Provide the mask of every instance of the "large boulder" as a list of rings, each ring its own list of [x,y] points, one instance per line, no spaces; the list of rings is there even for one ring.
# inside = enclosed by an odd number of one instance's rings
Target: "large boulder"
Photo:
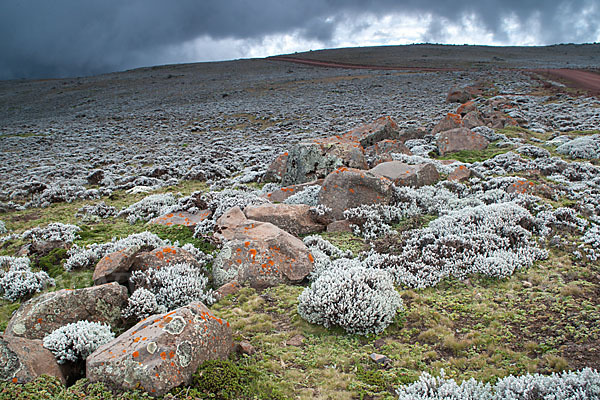
[[[218,223],[222,229],[219,238],[226,240],[221,251],[217,256],[213,264],[213,273],[216,286],[235,280],[242,285],[246,284],[255,288],[264,288],[282,284],[299,283],[313,270],[313,258],[308,249],[301,240],[270,223],[246,219],[242,220],[243,212],[234,209],[223,215]]]
[[[121,284],[126,284],[131,274],[130,269],[139,251],[139,247],[129,247],[106,255],[97,263],[93,275],[93,280],[95,285],[112,282],[117,282]]]
[[[393,181],[398,186],[406,186],[419,187],[427,185],[432,185],[440,179],[440,175],[434,165],[430,163],[411,165],[397,161],[383,162],[369,171],[375,174],[386,177]]]
[[[41,375],[55,376],[65,385],[66,379],[53,354],[48,350],[44,348],[41,340],[34,340],[16,337],[7,336],[0,339],[0,381],[9,381],[15,383],[25,383],[33,380]]]
[[[339,168],[327,176],[319,193],[319,203],[330,208],[332,217],[337,220],[343,219],[343,211],[365,204],[388,204],[392,198],[393,190],[393,184],[391,180],[371,172],[355,169],[343,168]]]
[[[321,232],[325,230],[325,226],[318,223],[311,218],[310,206],[303,204],[260,204],[262,205],[249,206],[244,209],[244,213],[247,218],[258,221],[271,223],[276,226],[293,235],[297,236]]]
[[[321,139],[317,139],[309,142],[304,142],[297,144],[290,150],[288,159],[286,165],[286,170],[282,179],[282,185],[287,186],[311,181],[316,179],[323,178],[332,171],[341,166],[347,166],[357,168],[366,169],[367,165],[363,147],[357,142],[346,139],[340,136]]]
[[[154,396],[162,396],[174,387],[191,382],[192,376],[202,362],[215,359],[226,359],[234,346],[231,329],[228,322],[216,316],[201,302],[195,302],[165,314],[151,316],[143,320],[114,340],[100,347],[86,359],[86,377],[92,382],[105,382],[108,386],[123,390],[141,388]]]
[[[185,226],[190,228],[194,228],[194,227],[206,219],[211,216],[211,212],[207,210],[202,210],[198,214],[194,214],[187,212],[183,211],[171,213],[166,214],[153,219],[149,222],[150,224],[168,226]]]
[[[24,303],[14,314],[7,325],[4,335],[21,337],[31,339],[41,339],[59,327],[82,320],[105,323],[118,328],[121,324],[121,309],[128,303],[127,288],[114,282],[77,290],[65,289],[55,292],[45,293]]]
[[[483,150],[489,145],[489,141],[482,135],[474,132],[466,128],[456,128],[441,133],[437,140],[437,145],[439,153],[443,156],[447,154],[464,150]]]
[[[394,153],[412,155],[411,151],[406,146],[402,141],[398,140],[385,139],[365,149],[368,159],[369,164],[371,167],[376,165],[382,162],[392,161],[392,154]]]

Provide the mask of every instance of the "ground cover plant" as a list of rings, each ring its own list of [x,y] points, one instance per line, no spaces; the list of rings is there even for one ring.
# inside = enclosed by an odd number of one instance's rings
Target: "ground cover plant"
[[[4,330],[15,310],[29,298],[51,291],[90,287],[95,264],[106,255],[127,246],[148,251],[177,244],[193,256],[194,264],[176,263],[165,268],[135,272],[131,275],[129,301],[122,316],[136,321],[200,299],[210,306],[210,311],[230,324],[235,343],[247,342],[256,350],[201,364],[188,384],[171,390],[163,399],[223,398],[377,399],[498,398],[593,398],[598,395],[600,360],[600,172],[597,143],[600,104],[596,98],[546,94],[538,82],[519,72],[488,71],[428,73],[396,73],[317,70],[306,67],[281,68],[268,65],[269,80],[250,70],[244,79],[233,72],[229,84],[213,74],[216,98],[207,90],[206,111],[186,104],[166,104],[163,112],[151,107],[138,116],[116,115],[64,121],[65,127],[40,119],[38,128],[24,128],[15,122],[0,128],[4,148],[20,155],[21,147],[42,145],[47,135],[62,138],[74,152],[49,151],[62,178],[45,164],[35,167],[36,175],[19,176],[9,162],[0,172],[5,179],[0,186],[0,329]],[[406,143],[414,155],[390,154],[390,158],[410,164],[432,163],[442,177],[438,183],[417,188],[396,186],[388,205],[367,205],[347,210],[344,216],[351,223],[352,232],[324,232],[300,238],[310,251],[315,267],[304,282],[257,289],[246,287],[217,301],[210,267],[222,244],[213,236],[219,219],[230,207],[267,204],[268,194],[282,188],[260,180],[275,155],[299,141],[341,133],[383,114],[391,114],[403,129],[421,127],[425,134]],[[437,154],[433,125],[459,105],[444,103],[447,90],[459,81],[485,78],[490,89],[473,101],[482,110],[489,107],[519,122],[520,126],[474,128],[492,143],[487,149],[462,151],[442,157]],[[67,388],[51,377],[40,377],[28,383],[0,382],[0,399],[145,399],[151,396],[138,389],[124,392],[82,379]],[[79,322],[82,326],[66,325],[43,339],[61,361],[74,361],[85,357],[98,346],[121,332]],[[171,212],[210,213],[196,228],[147,224],[151,219]],[[326,219],[330,210],[318,204],[320,186],[313,185],[283,201],[288,205],[306,204],[318,218]],[[459,167],[468,168],[472,174],[459,182],[446,179]],[[152,121],[152,133],[142,134],[130,119]],[[107,159],[95,155],[87,143],[106,143]],[[87,123],[96,129],[82,133]]]

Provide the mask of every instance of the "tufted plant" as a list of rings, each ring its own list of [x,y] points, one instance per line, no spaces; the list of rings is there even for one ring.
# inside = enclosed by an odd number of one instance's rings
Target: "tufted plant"
[[[113,340],[115,336],[111,330],[109,325],[102,324],[97,322],[83,321],[68,324],[57,329],[44,337],[43,342],[44,347],[50,350],[55,356],[59,364],[63,364],[68,361],[76,362],[80,360],[84,360],[100,346]]]

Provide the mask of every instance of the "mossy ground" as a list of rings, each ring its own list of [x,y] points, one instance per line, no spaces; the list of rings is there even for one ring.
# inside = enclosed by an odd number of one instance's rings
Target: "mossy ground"
[[[600,368],[600,264],[575,260],[569,251],[553,250],[550,258],[503,280],[474,276],[464,281],[446,280],[434,288],[419,290],[399,288],[406,308],[382,334],[367,336],[349,335],[339,328],[328,329],[307,323],[297,313],[298,295],[304,290],[303,286],[279,286],[261,291],[245,288],[212,306],[213,311],[231,324],[235,341],[248,340],[258,351],[252,356],[233,355],[231,361],[205,364],[198,371],[191,386],[175,389],[164,399],[224,398],[297,399],[393,399],[395,387],[416,380],[423,371],[438,374],[443,368],[447,376],[459,380],[471,378],[492,382],[509,374],[541,373],[586,367]],[[53,222],[75,223],[83,228],[77,243],[81,245],[106,241],[149,229],[143,222],[131,225],[121,218],[111,218],[98,223],[85,225],[75,218],[75,212],[85,203],[57,204],[45,209],[32,209],[0,215],[12,232],[21,232],[32,227]],[[90,385],[85,379],[67,389],[46,377],[24,385],[0,383],[0,400],[41,399],[143,399],[147,396],[141,392],[113,393],[101,384]],[[65,273],[60,266],[65,252],[57,251],[37,261],[37,267],[46,270],[56,279],[57,285],[52,290],[90,286],[92,270]],[[152,227],[152,231],[166,239],[190,242],[209,251],[214,250],[208,244],[193,238],[187,228]],[[368,247],[364,240],[353,235],[328,233],[322,235],[340,248],[358,253]],[[119,193],[103,201],[118,208],[139,200],[145,196]],[[11,315],[20,305],[2,300],[0,304],[0,329],[4,328]],[[428,216],[414,221],[406,221],[394,227],[399,230],[425,225],[432,219]],[[187,183],[168,191],[187,193],[205,188],[201,183]],[[382,353],[391,360],[387,366],[379,366],[368,358],[371,353]],[[22,243],[15,241],[7,243],[0,252],[13,255]],[[287,343],[298,334],[304,338],[300,346]]]

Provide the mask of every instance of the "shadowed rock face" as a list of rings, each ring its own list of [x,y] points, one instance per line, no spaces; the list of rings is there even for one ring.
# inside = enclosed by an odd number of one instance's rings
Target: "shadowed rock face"
[[[44,348],[41,340],[33,340],[8,336],[0,340],[0,381],[9,381],[15,383],[23,383],[31,381],[43,374],[58,377],[64,385],[66,380],[53,354],[48,350]]]
[[[9,322],[5,331],[4,336],[16,336],[31,339],[41,339],[54,330],[64,325],[82,320],[86,320],[95,322],[106,323],[114,327],[121,324],[121,309],[127,302],[127,289],[115,282],[98,286],[75,290],[65,289],[55,292],[45,293],[21,305]]]
[[[217,317],[201,302],[195,302],[165,314],[155,315],[148,317],[111,342],[100,347],[86,359],[86,377],[92,382],[104,382],[110,386],[123,390],[128,390],[139,387],[155,396],[161,396],[180,384],[189,384],[193,374],[203,361],[215,359],[226,359],[233,347],[232,333],[228,322]]]
[[[329,174],[325,180],[319,193],[319,204],[322,204],[332,209],[331,216],[337,220],[343,219],[343,211],[352,208],[365,204],[388,204],[392,198],[393,190],[393,184],[391,180],[371,172],[355,169],[349,169],[343,167]]]

